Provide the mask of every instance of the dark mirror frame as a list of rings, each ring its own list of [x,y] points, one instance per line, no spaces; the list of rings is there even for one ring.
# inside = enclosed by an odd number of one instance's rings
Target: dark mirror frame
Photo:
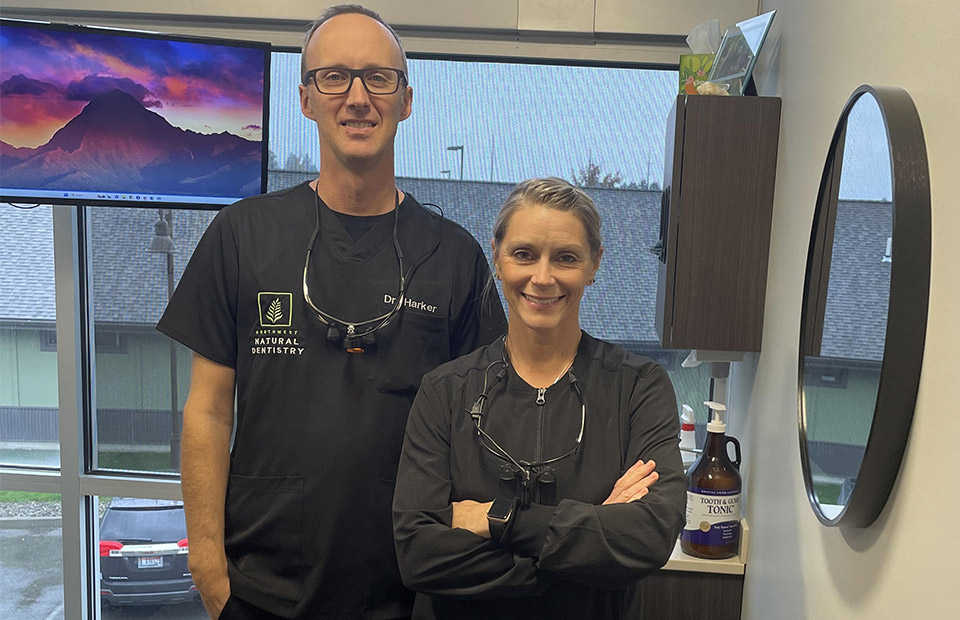
[[[807,497],[818,519],[826,526],[865,527],[871,524],[883,509],[898,473],[912,422],[922,365],[929,296],[931,229],[929,176],[925,143],[919,116],[911,97],[905,90],[894,87],[862,85],[849,98],[838,121],[829,149],[820,185],[807,258],[800,331],[798,382],[798,407],[800,452]],[[847,119],[857,100],[866,93],[872,95],[878,104],[885,124],[891,164],[893,227],[893,243],[888,314],[879,385],[872,423],[856,483],[844,508],[833,517],[825,514],[814,493],[808,448],[804,388],[805,357],[812,352],[819,353],[826,289],[838,197]]]

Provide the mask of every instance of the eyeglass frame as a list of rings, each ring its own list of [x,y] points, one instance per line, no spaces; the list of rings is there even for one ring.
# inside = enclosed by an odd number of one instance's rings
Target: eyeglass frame
[[[401,89],[401,83],[408,85],[406,73],[402,70],[391,67],[369,67],[361,69],[354,69],[343,67],[328,66],[326,67],[320,67],[309,70],[303,75],[302,84],[306,87],[310,81],[313,81],[316,91],[320,94],[332,96],[342,95],[348,93],[352,87],[355,79],[359,78],[364,89],[369,95],[378,96],[387,96],[395,94]],[[363,74],[369,71],[376,71],[378,70],[387,70],[396,72],[398,77],[396,89],[391,92],[375,92],[371,91],[364,78]],[[322,91],[316,78],[316,73],[323,70],[335,70],[349,73],[350,76],[345,88],[342,92],[331,93]]]

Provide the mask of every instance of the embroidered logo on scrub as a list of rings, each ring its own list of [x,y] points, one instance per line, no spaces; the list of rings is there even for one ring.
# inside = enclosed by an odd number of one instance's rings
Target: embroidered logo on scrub
[[[303,355],[305,348],[300,344],[298,329],[291,329],[292,321],[293,292],[258,292],[259,318],[259,328],[252,330],[251,349],[251,355],[287,355],[298,356]]]
[[[259,292],[258,296],[260,323],[261,327],[290,327],[292,315],[292,293],[288,292]]]

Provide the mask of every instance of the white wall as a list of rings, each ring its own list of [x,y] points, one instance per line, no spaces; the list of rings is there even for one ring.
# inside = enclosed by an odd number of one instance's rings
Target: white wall
[[[954,204],[960,185],[955,163],[960,153],[960,106],[953,95],[955,54],[960,47],[960,4],[953,0],[900,1],[896,0],[763,0],[761,10],[780,9],[776,24],[784,30],[779,61],[761,71],[761,86],[783,96],[781,140],[769,270],[763,352],[734,369],[731,393],[732,431],[744,441],[746,506],[752,535],[743,606],[745,620],[878,618],[936,619],[954,617],[960,602],[953,557],[960,549],[954,521],[960,512],[960,495],[950,474],[952,449],[960,438],[960,411],[949,391],[960,368],[959,294],[953,272],[960,263],[960,209]],[[796,426],[796,353],[805,254],[819,178],[833,126],[849,94],[862,82],[902,86],[914,96],[926,132],[933,200],[933,265],[926,355],[916,415],[903,467],[886,510],[871,528],[852,531],[823,528],[810,510],[803,491]],[[615,21],[637,23],[637,33],[645,19],[658,23],[665,10],[674,18],[687,7],[703,8],[704,2],[659,3],[644,14],[633,15],[634,2],[597,0],[596,29],[611,20],[602,7],[613,7]],[[56,8],[157,12],[165,10],[154,2],[56,0],[10,1],[4,5]],[[260,2],[174,0],[164,5],[173,12],[207,15],[267,6]],[[642,45],[628,53],[594,44],[584,47],[583,56],[643,60]],[[433,3],[422,0],[374,3],[390,21],[397,21],[388,6],[422,9]],[[290,14],[289,6],[303,10],[307,3],[291,2],[273,16],[306,19],[313,15]],[[503,18],[504,14],[487,10],[475,26]],[[508,3],[507,20],[518,19],[519,1]],[[419,41],[410,48],[433,52],[430,41]],[[532,27],[538,14],[528,12],[519,17]],[[461,10],[474,2],[436,4]],[[470,51],[472,42],[457,41],[459,51]],[[524,10],[551,3],[526,1]],[[578,11],[570,16],[579,24],[584,16]]]
[[[379,12],[385,20],[396,26],[450,28],[522,30],[589,33],[598,32],[628,34],[684,35],[702,19],[717,18],[723,27],[756,14],[758,0],[677,0],[669,3],[658,0],[364,0],[360,3]],[[193,16],[207,18],[225,17],[258,20],[311,20],[325,7],[346,0],[288,0],[279,4],[253,0],[166,0],[161,3],[149,0],[11,0],[5,3],[7,8],[18,7],[34,10],[77,10],[98,13],[135,13],[159,16]]]
[[[61,9],[111,13],[139,13],[160,16],[190,16],[206,18],[225,17],[258,20],[311,20],[328,5],[337,4],[339,0],[291,0],[275,3],[258,0],[167,0],[158,3],[151,0],[34,0],[24,1],[12,0],[5,5],[50,10],[54,12]],[[516,27],[518,0],[485,0],[481,2],[461,2],[446,0],[367,0],[360,3],[380,12],[388,22],[407,25],[485,28]]]
[[[561,59],[677,64],[679,54],[687,50],[681,40],[697,22],[716,17],[723,27],[756,14],[758,0],[513,0],[359,0],[399,29],[408,52]],[[41,20],[266,41],[276,45],[299,47],[305,25],[328,5],[347,0],[288,0],[279,4],[254,0],[106,0],[5,0],[1,6],[5,17]]]
[[[960,361],[960,295],[956,270],[960,262],[960,176],[957,172],[960,138],[960,107],[951,91],[952,60],[959,46],[960,3],[955,0],[904,2],[897,0],[763,0],[762,10],[778,9],[783,35],[778,67],[768,67],[766,85],[775,87],[784,99],[762,352],[735,372],[732,392],[733,430],[745,443],[745,509],[752,527],[743,606],[744,620],[797,619],[954,619],[960,606],[957,563],[960,541],[955,524],[960,507],[953,457],[960,434],[960,415],[953,393]],[[887,507],[871,528],[844,531],[821,526],[808,505],[803,488],[796,424],[797,343],[805,256],[820,174],[835,122],[848,96],[862,82],[907,88],[916,103],[924,128],[930,168],[932,200],[932,282],[924,364],[917,407],[905,459]]]

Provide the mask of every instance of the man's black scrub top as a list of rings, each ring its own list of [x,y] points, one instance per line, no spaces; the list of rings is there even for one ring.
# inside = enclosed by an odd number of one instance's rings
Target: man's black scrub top
[[[504,329],[503,312],[496,294],[480,298],[490,270],[477,242],[463,228],[432,213],[407,195],[399,207],[398,237],[408,275],[405,306],[377,336],[377,351],[353,355],[327,339],[327,329],[304,301],[302,282],[306,246],[316,225],[316,196],[308,184],[244,200],[222,210],[204,234],[157,329],[210,360],[237,369],[237,416],[226,502],[225,544],[233,594],[280,616],[320,618],[392,618],[409,613],[412,597],[402,586],[395,560],[390,511],[407,414],[424,372],[494,340]],[[394,216],[378,218],[371,228],[354,241],[334,213],[321,203],[321,234],[313,248],[309,277],[310,298],[321,310],[349,322],[372,318],[388,311],[398,295],[398,263],[393,241]]]

